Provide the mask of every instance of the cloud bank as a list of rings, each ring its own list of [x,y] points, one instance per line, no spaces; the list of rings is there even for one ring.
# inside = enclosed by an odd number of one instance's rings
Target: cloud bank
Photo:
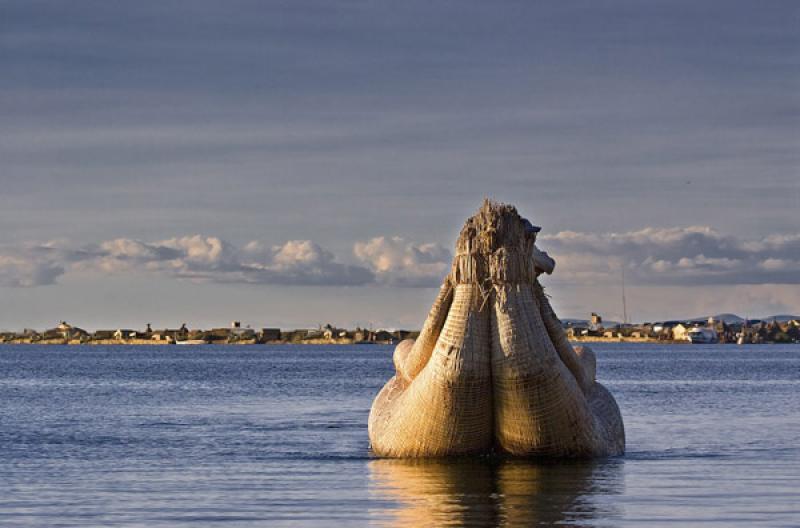
[[[452,259],[451,253],[444,247],[435,243],[416,244],[405,240],[401,237],[393,237],[389,238],[381,236],[364,242],[357,242],[354,246],[354,252],[355,256],[374,271],[378,282],[400,287],[435,287],[440,285],[443,278],[449,271]]]
[[[656,285],[739,284],[800,284],[800,233],[775,235],[760,239],[745,239],[723,234],[708,226],[693,226],[682,228],[649,228],[621,233],[594,234],[582,232],[566,231],[540,237],[540,245],[557,258],[558,265],[555,275],[559,280],[588,281],[618,278],[624,265],[626,277],[635,282]]]
[[[380,236],[354,243],[349,264],[312,240],[291,240],[275,246],[254,240],[240,247],[213,236],[192,235],[153,242],[119,238],[77,248],[63,241],[0,248],[0,287],[27,287],[53,285],[61,276],[74,272],[110,274],[146,273],[205,282],[290,285],[303,286],[361,286],[373,284],[405,288],[437,287],[449,270],[453,254],[438,243],[417,243],[401,237]],[[623,266],[629,282],[654,286],[687,285],[800,284],[800,233],[774,235],[761,239],[750,239],[723,234],[708,226],[648,228],[620,233],[594,233],[566,231],[540,236],[538,245],[556,259],[557,265],[552,281],[581,285],[618,282]]]
[[[359,286],[371,284],[382,284],[403,287],[437,287],[449,268],[452,254],[440,245],[431,243],[416,244],[397,237],[377,237],[367,241],[355,243],[353,251],[354,264],[343,263],[330,251],[310,240],[291,240],[279,245],[268,245],[260,241],[251,241],[240,248],[215,236],[194,235],[149,242],[126,238],[118,238],[76,248],[65,241],[54,241],[17,247],[0,247],[0,287],[31,287],[55,284],[60,277],[71,272],[112,274],[133,273],[151,273],[163,276],[207,282],[292,285],[301,286]]]
[[[56,263],[45,260],[38,261],[21,255],[0,255],[0,286],[23,287],[28,287],[42,285],[54,284],[57,278],[63,274],[65,269]]]
[[[304,240],[292,240],[276,246],[267,246],[257,241],[250,242],[240,249],[218,237],[193,235],[150,243],[126,238],[119,238],[74,250],[61,243],[51,243],[0,250],[0,286],[27,287],[54,284],[59,277],[72,271],[96,272],[115,274],[130,272],[153,273],[182,279],[226,283],[355,286],[374,282],[374,272],[362,266],[344,264],[337,261],[333,254],[312,241]]]

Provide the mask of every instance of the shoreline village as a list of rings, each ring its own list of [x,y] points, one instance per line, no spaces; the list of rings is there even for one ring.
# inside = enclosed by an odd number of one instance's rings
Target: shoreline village
[[[252,328],[234,320],[228,327],[205,329],[189,328],[185,323],[177,328],[153,328],[149,323],[142,329],[99,329],[91,332],[63,321],[53,328],[42,331],[28,328],[17,332],[8,331],[0,332],[0,344],[112,345],[236,344],[243,345],[266,344],[396,344],[405,339],[417,338],[419,330],[366,329],[358,327],[354,329],[339,328],[329,324],[311,328],[285,330],[274,327]],[[569,340],[576,342],[618,342],[680,344],[745,344],[800,343],[800,317],[773,317],[755,320],[742,319],[732,315],[718,319],[713,317],[689,320],[674,320],[636,324],[629,323],[603,322],[601,315],[592,312],[589,320],[565,319],[560,322]]]

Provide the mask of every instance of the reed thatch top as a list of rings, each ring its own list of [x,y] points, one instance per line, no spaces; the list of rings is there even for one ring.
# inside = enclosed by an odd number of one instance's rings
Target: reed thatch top
[[[551,262],[538,270],[552,272],[552,260],[534,248],[536,236],[540,229],[518,214],[514,206],[494,202],[486,199],[478,212],[466,221],[456,244],[456,254],[453,264],[450,279],[457,284],[499,285],[503,284],[534,283],[537,273],[534,254],[538,252]]]

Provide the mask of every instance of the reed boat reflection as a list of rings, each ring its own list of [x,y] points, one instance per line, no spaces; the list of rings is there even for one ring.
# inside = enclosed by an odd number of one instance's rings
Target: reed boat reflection
[[[618,459],[594,461],[546,462],[514,459],[375,459],[370,462],[371,489],[377,498],[392,502],[393,506],[373,512],[376,525],[394,527],[423,526],[488,526],[521,527],[556,524],[564,526],[593,526],[599,518],[605,522],[622,516],[611,497],[622,492],[622,461]]]

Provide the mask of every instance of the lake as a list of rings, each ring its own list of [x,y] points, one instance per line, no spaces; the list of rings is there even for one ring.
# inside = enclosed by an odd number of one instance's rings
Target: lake
[[[390,346],[220,346],[178,347],[0,346],[0,524],[11,526],[442,526],[524,526],[556,524],[566,526],[800,526],[800,345],[675,345],[597,344],[598,378],[615,394],[625,419],[628,449],[624,457],[588,462],[552,463],[484,458],[446,461],[381,460],[369,456],[366,422],[372,398],[393,373]]]

